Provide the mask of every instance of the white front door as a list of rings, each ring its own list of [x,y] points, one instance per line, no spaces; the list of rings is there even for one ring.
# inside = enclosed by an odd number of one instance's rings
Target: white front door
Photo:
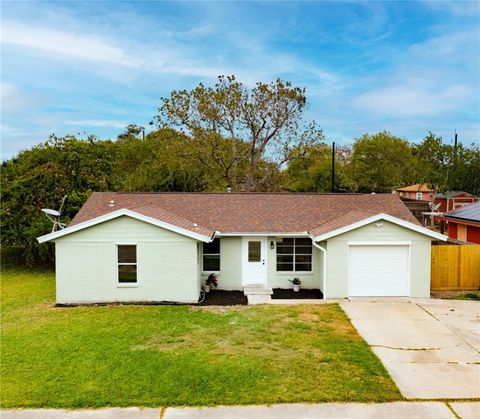
[[[244,286],[253,285],[266,285],[266,277],[267,267],[266,263],[267,249],[267,239],[264,237],[243,237],[242,265],[243,266],[242,275],[243,280],[242,281]]]

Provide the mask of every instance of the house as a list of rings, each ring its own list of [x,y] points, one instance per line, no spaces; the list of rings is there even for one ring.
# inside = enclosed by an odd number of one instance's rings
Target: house
[[[442,220],[446,221],[448,228],[448,236],[451,238],[463,241],[480,244],[480,202],[476,202],[445,213],[439,218]]]
[[[434,197],[434,190],[429,187],[425,184],[414,184],[416,185],[407,186],[396,190],[397,194],[402,198],[419,200],[428,201],[433,201]]]
[[[56,246],[56,303],[159,301],[192,303],[197,301],[201,287],[208,274],[217,272],[220,289],[241,290],[245,287],[291,288],[290,280],[297,276],[302,282],[302,287],[321,290],[325,298],[342,298],[350,296],[399,296],[430,297],[430,258],[431,240],[447,240],[444,236],[422,227],[395,194],[211,193],[113,193],[93,193],[67,228],[39,237],[38,242],[54,242]]]
[[[440,193],[435,196],[434,203],[436,204],[440,204],[440,207],[438,209],[439,212],[448,212],[472,203],[476,201],[475,196],[469,193],[460,191],[450,191],[445,193]]]

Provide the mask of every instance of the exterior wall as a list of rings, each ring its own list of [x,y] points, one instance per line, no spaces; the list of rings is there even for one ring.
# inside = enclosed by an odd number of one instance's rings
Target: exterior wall
[[[399,191],[398,193],[400,197],[417,200],[417,192],[413,191]],[[421,200],[428,201],[432,201],[433,199],[433,191],[431,192],[421,192],[422,194]]]
[[[270,250],[270,241],[276,242],[276,237],[267,237],[267,253],[266,258],[267,262],[267,287],[276,288],[291,288],[292,286],[288,279],[292,280],[295,277],[299,277],[302,282],[302,288],[311,289],[323,289],[323,279],[322,256],[321,251],[314,247],[312,257],[312,273],[307,273],[299,274],[291,272],[285,272],[277,273],[276,268],[276,248]],[[220,240],[220,272],[216,272],[219,282],[218,289],[233,290],[240,290],[243,288],[242,281],[242,237],[222,237]],[[202,283],[204,283],[210,272],[202,272]]]
[[[218,279],[218,289],[231,290],[242,290],[242,237],[222,237],[220,240],[220,272],[216,272]],[[206,272],[202,271],[202,283],[204,283],[206,279],[211,272]],[[203,264],[203,259],[201,263]]]
[[[457,223],[456,223],[449,221],[448,224],[448,235],[450,238],[457,239]]]
[[[434,203],[436,204],[440,203],[439,212],[447,212],[452,210],[457,209],[466,204],[475,202],[475,197],[467,193],[463,193],[465,194],[460,194],[454,197],[446,198],[435,198]]]
[[[431,241],[428,237],[397,225],[386,221],[382,221],[383,227],[378,227],[373,223],[332,238],[328,240],[327,257],[327,281],[326,292],[324,292],[326,298],[344,298],[348,296],[348,241],[366,241],[371,242],[376,241],[380,242],[411,241],[410,258],[410,295],[413,297],[421,297],[428,298],[430,295],[430,263]]]
[[[124,216],[71,234],[56,240],[56,281],[57,303],[153,301],[197,302],[200,289],[197,249],[197,242],[191,238]],[[137,284],[125,286],[117,284],[117,244],[137,244]]]
[[[468,226],[467,235],[467,240],[468,242],[480,244],[480,227],[476,226]]]
[[[287,280],[293,280],[294,276],[300,278],[301,282],[301,288],[310,289],[321,289],[323,292],[323,274],[322,255],[320,250],[314,247],[312,250],[312,273],[281,272],[277,272],[276,267],[276,244],[274,249],[270,249],[270,242],[272,241],[276,242],[276,237],[268,237],[267,244],[267,286],[271,288],[292,288],[292,284]]]

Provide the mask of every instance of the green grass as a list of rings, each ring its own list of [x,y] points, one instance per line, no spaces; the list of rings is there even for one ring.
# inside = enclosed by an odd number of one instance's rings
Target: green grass
[[[1,294],[2,327],[1,344],[1,404],[2,408],[23,407],[76,407],[247,404],[291,402],[355,401],[370,402],[397,400],[402,398],[383,366],[356,332],[338,305],[299,306],[215,307],[167,306],[107,306],[66,308],[54,307],[54,277],[51,272],[2,271]]]
[[[462,300],[469,300],[480,301],[480,292],[466,292],[468,293],[464,293],[451,296],[449,299]]]

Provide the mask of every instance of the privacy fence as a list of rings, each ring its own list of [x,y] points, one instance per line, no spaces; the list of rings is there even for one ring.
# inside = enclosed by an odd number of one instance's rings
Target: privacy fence
[[[431,290],[480,290],[480,245],[436,245],[432,246],[431,263]]]

